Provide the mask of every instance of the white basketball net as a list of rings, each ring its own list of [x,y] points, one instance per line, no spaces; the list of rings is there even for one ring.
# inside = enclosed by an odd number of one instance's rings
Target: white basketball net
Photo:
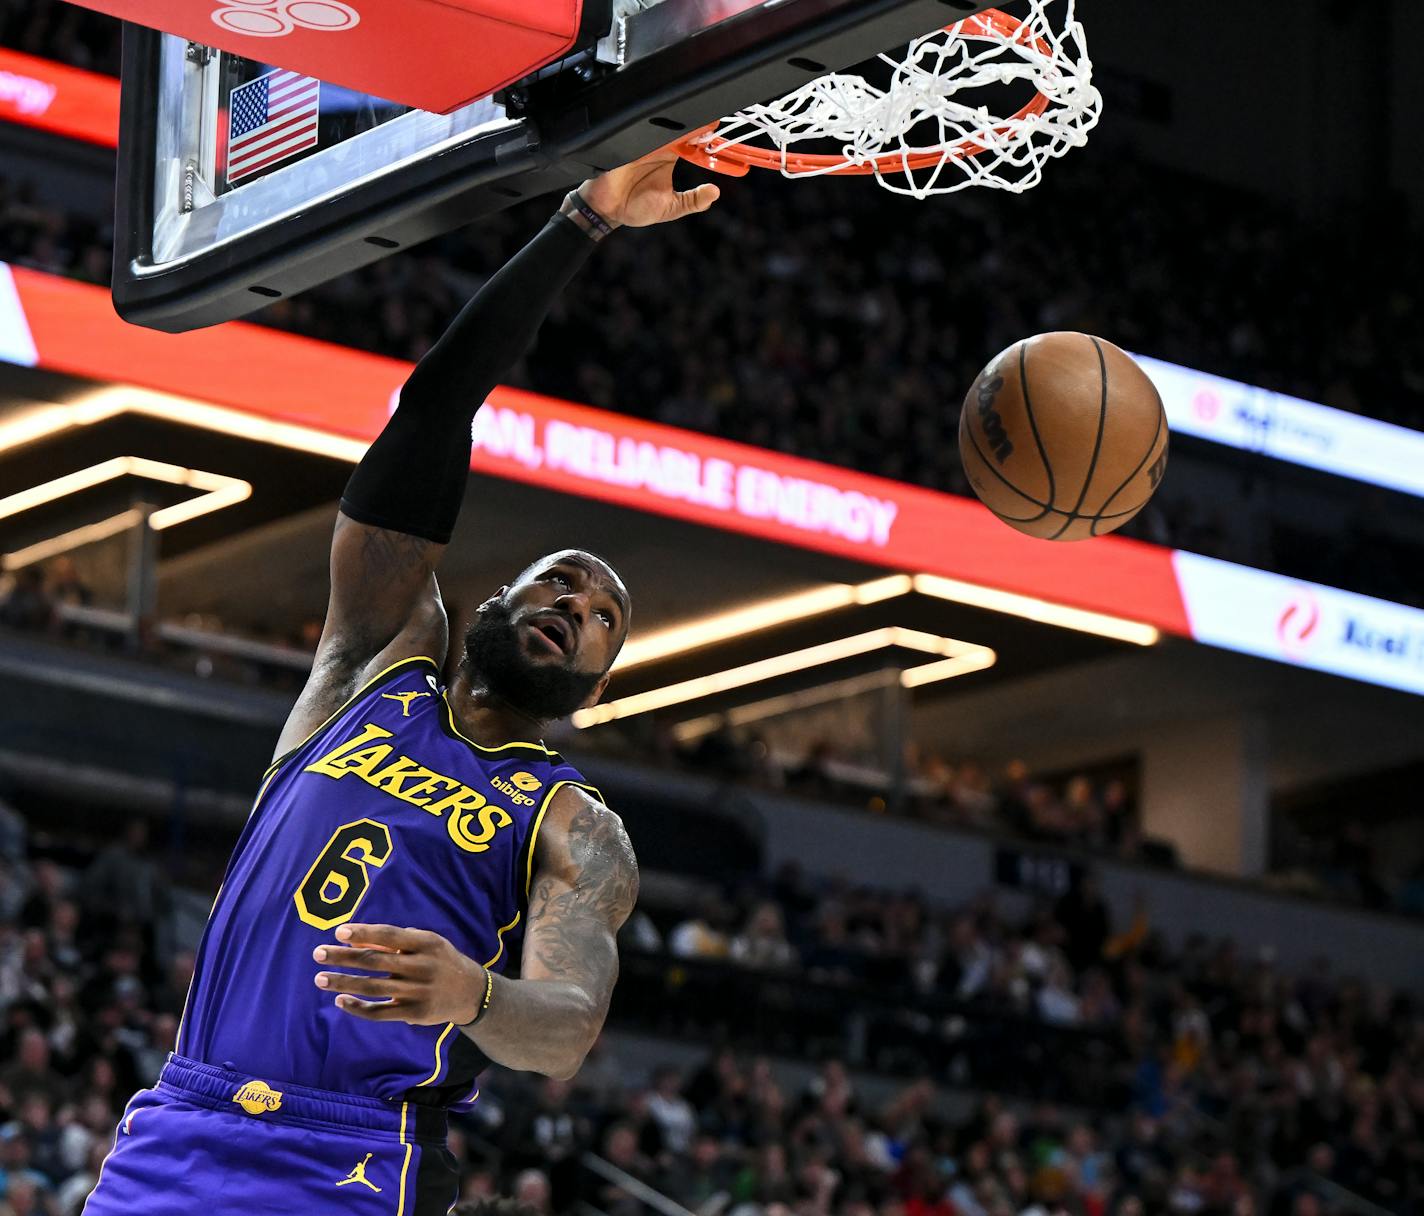
[[[817,176],[854,166],[872,169],[882,187],[921,199],[976,186],[1022,192],[1039,183],[1045,162],[1083,144],[1100,117],[1102,98],[1094,86],[1082,24],[1075,20],[1074,0],[1063,0],[1063,19],[1055,24],[1046,11],[1056,0],[1028,0],[1030,12],[1012,36],[975,17],[916,39],[903,53],[878,57],[894,70],[887,89],[880,89],[860,76],[835,73],[820,77],[774,102],[749,107],[723,121],[710,137],[709,152],[763,137],[780,152],[779,169],[787,177]],[[1048,101],[1042,112],[1012,117],[996,117],[983,105],[956,101],[957,94],[1027,81]],[[830,141],[843,159],[811,168],[787,159],[809,140]]]

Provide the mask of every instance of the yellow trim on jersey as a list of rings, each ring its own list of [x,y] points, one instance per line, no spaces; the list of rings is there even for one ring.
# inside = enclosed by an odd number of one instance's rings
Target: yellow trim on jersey
[[[411,1158],[413,1145],[406,1138],[406,1133],[408,1102],[402,1102],[401,1109],[400,1142],[406,1149],[405,1156],[400,1175],[399,1186],[398,1204],[396,1216],[404,1216],[407,1174]]]
[[[552,751],[541,742],[516,741],[503,744],[490,746],[478,744],[460,731],[455,719],[453,708],[449,701],[448,692],[441,693],[445,705],[449,727],[454,734],[471,746],[482,752],[493,753],[518,748],[526,748],[539,751],[550,757],[557,757],[558,753]]]
[[[249,813],[249,818],[255,814],[265,794],[278,774],[280,765],[268,770],[260,787]]]
[[[437,1039],[435,1046],[435,1066],[431,1075],[421,1082],[417,1083],[417,1087],[427,1086],[436,1082],[443,1068],[443,1063],[441,1059],[441,1049],[446,1039],[455,1028],[456,1024],[452,1022],[447,1024],[445,1028]]]
[[[536,815],[526,846],[527,858],[524,894],[527,902],[532,884],[532,875],[537,837],[546,813],[556,792],[564,786],[572,786],[589,791],[602,803],[602,795],[596,788],[586,783],[567,779],[563,779],[554,783],[547,792]]]
[[[504,934],[514,928],[519,922],[522,916],[522,912],[516,912],[515,917],[506,925],[497,930],[497,938],[498,948],[495,954],[483,965],[487,970],[494,965],[504,953],[505,945],[503,938]]]
[[[432,659],[427,656],[413,655],[391,664],[367,680],[339,707],[330,716],[298,743],[273,762],[263,776],[269,776],[344,713],[360,698],[376,684],[398,668],[406,664],[418,662],[426,662],[439,669],[439,665]]]
[[[433,1084],[439,1077],[444,1067],[441,1057],[441,1048],[445,1040],[456,1027],[453,1022],[448,1024],[437,1040],[435,1046],[435,1069],[429,1077],[418,1083],[417,1087]],[[504,935],[518,924],[522,916],[522,912],[516,912],[514,919],[497,931],[498,950],[483,966],[487,969],[493,966],[503,954],[505,948]]]

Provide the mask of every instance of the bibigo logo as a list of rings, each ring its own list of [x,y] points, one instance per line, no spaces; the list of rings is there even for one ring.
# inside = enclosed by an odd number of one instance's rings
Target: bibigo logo
[[[299,29],[320,32],[335,32],[352,29],[360,22],[360,15],[356,9],[340,0],[219,0],[221,6],[210,14],[213,21],[227,31],[254,37],[276,38],[288,35]]]
[[[1277,621],[1277,635],[1283,652],[1290,658],[1302,653],[1314,635],[1320,623],[1320,608],[1314,596],[1309,591],[1299,591],[1289,601]]]

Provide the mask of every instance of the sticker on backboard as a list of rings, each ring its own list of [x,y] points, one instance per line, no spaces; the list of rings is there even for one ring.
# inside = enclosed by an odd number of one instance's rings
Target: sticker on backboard
[[[229,103],[229,131],[226,161],[226,174],[229,182],[235,182],[288,160],[318,143],[320,84],[315,78],[277,69],[233,90]]]

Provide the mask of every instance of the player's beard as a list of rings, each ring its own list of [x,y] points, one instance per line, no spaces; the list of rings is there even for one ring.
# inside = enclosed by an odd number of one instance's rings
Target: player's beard
[[[498,599],[483,606],[465,635],[464,665],[472,683],[485,689],[525,715],[543,722],[565,718],[582,706],[602,678],[602,673],[585,672],[573,667],[571,657],[561,662],[535,662],[524,652],[508,606]]]

